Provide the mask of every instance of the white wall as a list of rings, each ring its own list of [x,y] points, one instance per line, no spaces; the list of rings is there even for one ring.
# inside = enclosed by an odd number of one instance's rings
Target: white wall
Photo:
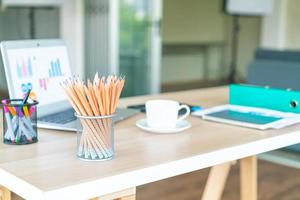
[[[192,53],[171,54],[165,55],[164,54],[162,61],[162,83],[184,82],[201,80],[203,76],[203,63],[203,52],[200,50]]]
[[[298,0],[288,0],[287,11],[286,27],[287,27],[285,44],[286,48],[291,49],[295,49],[300,50],[300,5],[300,1]]]
[[[60,37],[63,38],[67,45],[70,58],[70,61],[73,73],[82,77],[84,76],[84,19],[84,0],[64,0],[62,6],[60,10]]]
[[[209,72],[208,78],[214,79],[226,76],[229,72],[232,29],[232,17],[224,13],[222,9],[223,0],[191,0],[187,1],[177,0],[164,0],[162,26],[163,44],[186,44],[209,45],[208,62]],[[198,52],[194,52],[189,55],[187,53],[170,55],[170,54],[163,55],[162,64],[162,83],[191,82],[203,79],[203,70],[205,66],[205,55],[203,49],[199,48]],[[252,59],[254,52],[259,45],[260,37],[261,17],[241,17],[240,22],[240,36],[238,56],[238,78],[243,79],[246,77],[247,66]]]
[[[282,49],[293,49],[300,50],[300,19],[299,21],[300,15],[300,0],[274,0],[274,8],[272,14],[268,16],[263,19],[262,28],[262,32],[261,47],[265,48]]]
[[[254,54],[256,50],[259,46],[260,41],[261,17],[242,17],[240,21],[240,38],[239,43],[238,60],[237,65],[238,78],[244,79],[246,78],[247,70],[249,63],[253,60]]]
[[[163,41],[165,43],[196,43],[194,42],[202,43],[209,42],[224,41],[225,37],[226,27],[224,26],[225,18],[224,19],[225,14],[222,11],[222,0],[190,0],[186,1],[180,0],[163,0],[163,19],[162,23],[163,25],[162,29]]]
[[[278,49],[283,49],[285,46],[286,30],[287,10],[288,1],[286,0],[273,0],[273,8],[272,13],[271,13],[267,16],[263,17],[262,23],[261,36],[261,47],[265,48]]]
[[[226,36],[226,17],[222,10],[222,0],[191,0],[187,1],[177,0],[163,0],[162,34],[163,44],[172,45],[192,45],[175,52],[163,54],[162,63],[162,72],[161,74],[162,84],[175,83],[185,83],[203,80],[205,74],[204,69],[205,65],[209,65],[209,76],[216,78],[216,74],[220,71],[220,64],[222,61],[222,57],[221,46],[225,46]]]

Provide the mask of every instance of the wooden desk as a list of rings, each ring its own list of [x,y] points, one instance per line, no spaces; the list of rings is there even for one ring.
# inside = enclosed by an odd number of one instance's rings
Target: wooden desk
[[[116,154],[114,160],[103,162],[84,162],[76,159],[76,133],[45,130],[39,130],[39,142],[35,144],[22,146],[13,146],[0,144],[0,184],[5,188],[2,193],[9,199],[9,190],[14,192],[26,199],[86,199],[105,196],[99,199],[115,199],[126,196],[122,199],[135,199],[135,187],[144,184],[178,175],[213,166],[203,198],[212,200],[220,197],[230,166],[230,162],[241,159],[242,200],[256,200],[256,162],[255,155],[294,144],[300,143],[300,125],[294,126],[279,130],[261,131],[205,121],[190,116],[189,120],[193,126],[186,131],[179,134],[172,134],[162,135],[147,133],[134,126],[136,120],[146,117],[142,114],[136,116],[117,124],[115,130],[115,144]],[[191,104],[198,104],[205,107],[227,103],[227,88],[220,88],[206,89],[164,94],[150,97],[148,96],[123,99],[120,103],[121,106],[143,102],[147,99],[160,98],[173,99]]]

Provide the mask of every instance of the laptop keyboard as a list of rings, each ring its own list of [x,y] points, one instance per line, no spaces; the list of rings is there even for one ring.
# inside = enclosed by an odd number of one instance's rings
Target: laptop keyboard
[[[48,122],[49,123],[64,124],[68,123],[77,119],[76,118],[74,115],[74,111],[73,109],[69,109],[58,113],[56,113],[42,117],[38,118],[38,121]]]

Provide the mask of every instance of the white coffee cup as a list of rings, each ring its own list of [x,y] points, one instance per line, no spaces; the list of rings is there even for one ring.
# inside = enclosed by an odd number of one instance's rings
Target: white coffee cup
[[[147,124],[150,128],[161,129],[168,129],[175,128],[177,123],[182,120],[186,118],[190,113],[190,108],[186,105],[181,105],[177,102],[172,100],[150,100],[146,102],[146,108]],[[186,113],[182,116],[178,118],[178,114],[181,109],[185,109]]]

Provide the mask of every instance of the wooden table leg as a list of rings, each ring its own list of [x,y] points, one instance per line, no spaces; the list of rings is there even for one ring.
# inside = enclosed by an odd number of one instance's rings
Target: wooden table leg
[[[224,163],[219,165],[213,166],[210,170],[207,182],[202,196],[202,200],[220,200],[225,186],[226,182],[230,169],[231,165],[236,162],[227,162],[229,163]]]
[[[251,156],[240,160],[240,174],[241,194],[241,200],[257,200],[257,159],[255,156]]]
[[[99,197],[91,199],[92,200],[136,200],[136,188],[131,188],[118,192],[114,193]]]
[[[6,188],[2,186],[0,186],[0,200],[11,200],[11,191]]]

